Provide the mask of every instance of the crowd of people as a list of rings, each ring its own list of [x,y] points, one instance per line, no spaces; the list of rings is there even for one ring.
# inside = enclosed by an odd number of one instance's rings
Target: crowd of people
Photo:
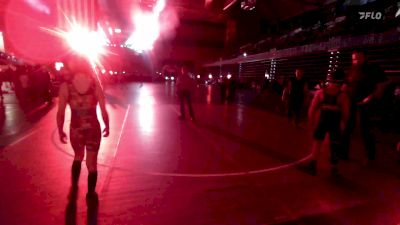
[[[351,141],[356,125],[359,125],[365,154],[363,162],[365,166],[373,165],[377,154],[375,132],[376,118],[379,113],[381,117],[386,117],[385,113],[393,113],[386,105],[393,104],[385,94],[393,95],[391,90],[392,82],[378,65],[369,62],[365,50],[357,49],[351,53],[352,65],[347,71],[338,69],[328,76],[326,80],[319,82],[317,90],[311,93],[308,82],[304,75],[304,71],[300,68],[296,69],[292,78],[282,82],[271,81],[265,82],[263,89],[271,89],[281,95],[289,121],[297,128],[305,128],[303,112],[307,111],[307,119],[308,125],[313,131],[314,144],[311,148],[312,156],[308,168],[311,173],[315,175],[317,171],[317,162],[323,141],[329,133],[330,159],[333,175],[339,175],[338,165],[340,161],[347,161],[350,157]],[[178,77],[178,93],[181,103],[181,119],[185,119],[184,104],[185,100],[188,102],[190,117],[194,120],[194,113],[191,105],[190,92],[193,88],[189,86],[191,78],[187,76],[187,68],[183,67],[182,75]],[[219,81],[220,94],[222,102],[233,98],[235,92],[230,87],[235,85],[225,78]],[[400,157],[400,141],[397,145],[398,154]]]
[[[390,85],[390,80],[386,77],[384,72],[377,66],[368,62],[365,52],[361,50],[356,50],[352,52],[352,66],[346,73],[339,69],[329,76],[324,84],[314,95],[308,110],[308,121],[311,127],[314,131],[314,144],[312,148],[313,158],[310,163],[309,168],[313,175],[316,173],[317,160],[322,143],[327,133],[329,134],[332,170],[332,174],[338,174],[337,164],[341,160],[345,161],[349,159],[350,146],[352,134],[358,120],[365,151],[365,156],[364,165],[370,165],[374,163],[376,156],[376,142],[373,130],[374,118],[386,89]],[[287,105],[287,114],[289,119],[299,128],[301,119],[301,113],[305,106],[305,98],[308,94],[307,82],[303,77],[303,71],[300,69],[296,69],[294,78],[290,79],[283,93],[283,99]]]
[[[1,90],[0,92],[3,99],[3,83],[8,83],[11,88],[10,88],[15,94],[22,108],[27,110],[44,103],[52,103],[52,91],[51,78],[50,71],[44,66],[37,65],[33,66],[27,65],[16,65],[8,64],[2,66],[0,73],[0,86]]]

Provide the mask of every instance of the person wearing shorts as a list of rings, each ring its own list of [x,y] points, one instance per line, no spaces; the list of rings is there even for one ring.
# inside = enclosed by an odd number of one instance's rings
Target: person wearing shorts
[[[337,175],[338,171],[337,167],[338,161],[338,155],[340,152],[342,132],[349,117],[349,98],[345,93],[341,91],[343,81],[345,74],[342,70],[337,70],[329,77],[327,86],[317,91],[310,106],[308,116],[312,127],[314,127],[314,140],[312,152],[312,159],[310,163],[310,172],[314,175],[316,174],[317,162],[318,156],[323,142],[327,133],[329,134],[330,140],[330,155],[331,171],[333,175]]]

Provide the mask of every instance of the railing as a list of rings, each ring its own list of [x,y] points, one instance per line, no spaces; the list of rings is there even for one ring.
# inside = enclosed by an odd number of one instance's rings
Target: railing
[[[294,75],[295,68],[299,68],[303,69],[307,78],[313,80],[321,80],[326,78],[327,74],[335,68],[340,68],[347,70],[351,63],[351,52],[356,48],[361,48],[365,49],[370,61],[379,65],[389,75],[396,78],[400,78],[400,32],[396,30],[384,33],[374,34],[356,37],[350,37],[346,38],[342,37],[330,39],[328,42],[324,42],[276,51],[276,50],[258,54],[238,57],[233,59],[224,60],[204,65],[207,71],[211,71],[216,75],[220,74],[224,75],[228,72],[239,79],[245,81],[260,81],[265,79],[266,75],[268,79],[275,78],[286,78]]]

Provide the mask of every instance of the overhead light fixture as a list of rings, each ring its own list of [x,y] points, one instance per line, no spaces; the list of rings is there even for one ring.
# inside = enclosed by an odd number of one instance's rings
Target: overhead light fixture
[[[255,9],[257,0],[241,0],[241,7],[243,10],[247,10],[250,11]]]
[[[236,0],[232,0],[228,1],[224,8],[223,9],[223,10],[227,10],[228,9],[234,4],[238,1]]]

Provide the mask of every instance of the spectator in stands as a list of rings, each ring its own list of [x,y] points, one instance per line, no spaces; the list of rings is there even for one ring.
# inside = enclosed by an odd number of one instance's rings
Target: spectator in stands
[[[366,58],[365,52],[362,50],[355,50],[352,54],[352,65],[346,77],[347,84],[343,87],[350,97],[350,116],[344,133],[343,142],[343,151],[340,157],[346,160],[349,158],[349,153],[350,139],[357,120],[357,112],[359,112],[361,133],[367,156],[366,164],[371,163],[375,158],[376,153],[375,140],[372,130],[372,123],[371,119],[373,111],[376,107],[377,100],[382,96],[388,81],[383,71],[377,66],[369,63]]]
[[[189,72],[189,69],[187,65],[183,65],[181,68],[181,73],[179,77],[178,75],[177,81],[177,85],[178,95],[180,102],[180,114],[181,112],[179,119],[184,120],[185,118],[185,110],[184,103],[186,100],[189,109],[189,113],[192,120],[195,120],[195,117],[191,101],[192,95],[192,90],[193,90],[195,86],[195,82],[193,78],[191,76]]]
[[[341,91],[344,78],[345,78],[345,74],[342,70],[337,70],[328,79],[328,84],[324,87],[316,92],[310,106],[308,115],[309,121],[314,129],[314,140],[312,152],[313,157],[310,163],[310,172],[314,175],[316,174],[317,160],[323,142],[327,133],[329,133],[330,143],[330,159],[332,175],[337,175],[338,173],[337,165],[339,160],[338,155],[339,154],[341,134],[345,127],[349,116],[349,100],[347,94]]]
[[[290,80],[288,84],[288,118],[293,121],[296,127],[299,127],[300,125],[301,116],[303,108],[305,97],[307,95],[308,89],[306,80],[303,77],[303,70],[299,69],[295,69],[295,77],[291,79]]]

